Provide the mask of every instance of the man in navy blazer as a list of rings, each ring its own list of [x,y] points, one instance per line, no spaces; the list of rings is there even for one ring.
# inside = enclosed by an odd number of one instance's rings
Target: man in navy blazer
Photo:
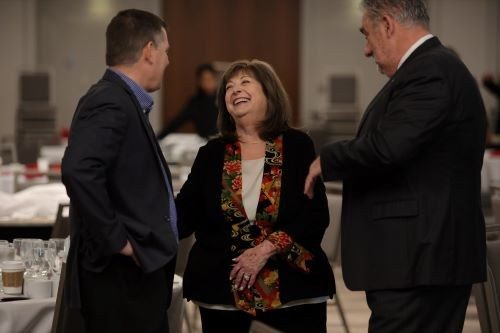
[[[73,118],[68,145],[62,162],[62,177],[71,201],[71,243],[67,283],[70,306],[81,308],[86,332],[168,332],[167,308],[170,301],[174,267],[178,240],[175,207],[169,170],[148,120],[148,115],[153,105],[153,100],[149,93],[159,89],[165,69],[169,62],[168,55],[169,44],[165,24],[159,17],[144,11],[131,9],[119,12],[111,21],[106,30],[106,62],[109,66],[104,75],[80,100]]]
[[[319,157],[312,163],[304,191],[310,195],[311,186],[321,173],[324,180],[343,180],[342,235],[342,268],[346,285],[353,290],[365,290],[368,304],[372,312],[368,332],[461,332],[472,283],[485,280],[485,234],[480,195],[480,178],[485,142],[486,125],[485,110],[475,80],[462,62],[435,37],[428,32],[429,18],[422,0],[364,0],[361,32],[366,39],[364,52],[367,57],[373,57],[380,71],[390,78],[367,108],[354,139],[330,144],[323,148]]]

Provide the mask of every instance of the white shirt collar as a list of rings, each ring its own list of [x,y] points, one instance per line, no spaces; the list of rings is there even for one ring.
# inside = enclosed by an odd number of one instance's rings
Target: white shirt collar
[[[427,34],[416,41],[406,52],[400,60],[397,68],[398,70],[401,66],[416,49],[420,46],[426,41],[431,38],[434,37],[432,34]]]

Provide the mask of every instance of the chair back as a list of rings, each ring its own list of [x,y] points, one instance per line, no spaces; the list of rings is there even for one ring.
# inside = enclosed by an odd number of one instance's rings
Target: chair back
[[[495,224],[486,224],[486,236],[487,242],[491,241],[500,240],[500,222],[496,222]]]
[[[7,164],[16,163],[18,162],[17,151],[15,144],[13,142],[9,142],[7,143],[0,143],[0,157],[2,161],[2,164]]]
[[[327,196],[329,209],[330,221],[329,225],[326,230],[322,241],[321,246],[328,258],[331,263],[337,260],[338,254],[340,247],[341,218],[342,202],[342,194],[338,193],[332,194],[328,193]]]
[[[486,225],[487,243],[487,281],[473,286],[473,291],[476,302],[481,330],[482,333],[500,333],[500,240],[496,237],[492,237],[492,235],[497,236],[500,229],[500,225]]]
[[[185,269],[187,265],[188,257],[195,240],[194,235],[192,235],[188,237],[184,239],[183,239],[179,242],[176,260],[175,274],[180,275],[178,276],[183,276]]]
[[[70,274],[67,262],[62,264],[61,272],[57,294],[53,320],[52,324],[51,333],[82,333],[86,332],[83,317],[79,309],[72,309],[67,302],[67,299],[65,295],[65,284],[67,286],[66,276]]]
[[[492,332],[500,333],[500,240],[487,242],[488,272],[487,288],[486,293],[486,299],[488,307],[488,311]]]
[[[66,263],[63,262],[62,266],[56,299],[56,303],[54,311],[54,315],[52,325],[51,333],[63,333],[63,314],[61,310],[62,306],[63,294],[63,289],[66,272]]]
[[[70,204],[59,204],[55,222],[53,226],[51,234],[51,238],[66,238],[70,233],[70,223],[69,210]]]

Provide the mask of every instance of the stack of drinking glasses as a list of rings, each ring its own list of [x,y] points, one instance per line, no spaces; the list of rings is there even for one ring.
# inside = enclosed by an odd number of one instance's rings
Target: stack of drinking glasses
[[[58,238],[53,238],[48,240],[34,239],[14,239],[12,245],[5,241],[0,241],[0,268],[3,261],[15,262],[22,265],[25,270],[23,275],[24,285],[24,293],[27,297],[34,298],[43,298],[56,296],[63,261],[65,261],[69,245],[67,240]],[[8,250],[2,252],[2,246]],[[3,256],[4,252],[8,254]]]

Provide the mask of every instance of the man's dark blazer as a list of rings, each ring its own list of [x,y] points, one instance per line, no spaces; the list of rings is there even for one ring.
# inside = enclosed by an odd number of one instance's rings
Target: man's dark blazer
[[[231,248],[231,225],[225,222],[221,205],[222,177],[225,149],[225,140],[218,138],[210,141],[200,149],[188,178],[177,197],[176,201],[179,220],[179,231],[181,239],[195,232],[196,241],[191,250],[183,281],[183,292],[185,298],[211,304],[234,304],[229,275],[233,264]],[[313,253],[314,257],[311,267],[311,272],[307,274],[299,271],[286,263],[285,259],[277,259],[280,284],[280,298],[283,303],[299,299],[324,296],[333,296],[335,289],[333,274],[327,258],[320,246],[324,232],[329,223],[328,205],[323,184],[318,183],[315,189],[315,199],[309,200],[303,193],[304,183],[309,167],[315,156],[313,143],[307,135],[297,130],[289,129],[283,135],[283,159],[281,193],[278,217],[273,229],[285,231],[297,242]]]
[[[107,70],[101,80],[90,88],[86,95],[81,98],[72,121],[69,142],[62,163],[62,179],[71,200],[71,243],[70,258],[72,291],[76,293],[77,274],[78,266],[93,272],[100,272],[106,267],[113,255],[118,254],[129,240],[144,272],[148,273],[156,270],[172,261],[177,252],[177,241],[170,224],[169,199],[161,168],[161,163],[169,175],[167,166],[150,125],[134,94],[123,80],[114,72]],[[78,293],[71,300],[73,305],[79,304]]]
[[[354,290],[371,290],[401,288],[429,285],[462,285],[485,280],[485,233],[480,194],[480,177],[485,143],[486,123],[485,110],[476,82],[462,62],[433,37],[416,49],[391,78],[367,108],[355,139],[332,144],[323,148],[321,154],[322,173],[325,180],[343,180],[342,239],[342,257],[343,275],[347,286]]]

